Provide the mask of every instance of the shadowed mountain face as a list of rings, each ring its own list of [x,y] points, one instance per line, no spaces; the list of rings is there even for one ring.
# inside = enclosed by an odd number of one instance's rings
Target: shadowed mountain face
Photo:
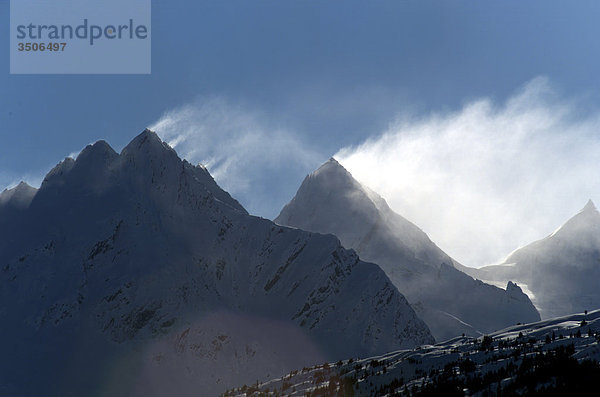
[[[248,215],[241,205],[217,185],[205,168],[184,162],[151,131],[145,130],[118,154],[102,140],[85,148],[76,160],[66,159],[49,172],[38,191],[17,209],[9,209],[6,191],[0,198],[0,321],[2,325],[0,383],[0,395],[101,395],[213,395],[235,384],[256,381],[305,365],[352,356],[366,356],[434,341],[428,329],[378,266],[361,262],[355,253],[343,249],[336,238],[278,226],[267,220]]]
[[[482,279],[501,281],[511,279],[525,284],[534,296],[533,301],[545,319],[575,312],[600,308],[600,290],[598,286],[600,279],[600,214],[591,199],[582,210],[549,236],[515,251],[500,265],[488,266],[474,271]]]
[[[312,174],[307,176],[292,201],[284,207],[279,216],[275,219],[276,223],[322,233],[332,233],[339,237],[344,246],[355,250],[363,260],[378,263],[429,326],[436,339],[442,340],[464,333],[472,335],[489,332],[522,322],[539,320],[539,315],[527,296],[514,283],[507,283],[506,291],[474,279],[457,269],[453,260],[431,241],[425,233],[416,226],[390,209],[384,199],[359,183],[335,159],[331,159]]]

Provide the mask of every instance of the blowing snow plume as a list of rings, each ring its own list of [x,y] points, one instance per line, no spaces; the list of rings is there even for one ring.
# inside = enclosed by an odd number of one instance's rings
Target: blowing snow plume
[[[268,217],[275,216],[280,204],[286,200],[284,185],[290,183],[290,190],[303,177],[306,170],[315,167],[321,159],[312,149],[295,134],[270,122],[264,114],[230,102],[222,98],[201,99],[166,113],[149,128],[155,131],[188,161],[205,165],[220,184],[243,202],[250,212]],[[272,186],[279,186],[275,191]]]
[[[357,179],[384,196],[393,208],[424,229],[443,249],[460,262],[472,266],[480,266],[497,261],[514,249],[537,238],[558,224],[590,197],[597,197],[600,192],[600,181],[597,177],[597,160],[600,156],[600,141],[596,136],[600,119],[600,112],[582,114],[575,101],[560,99],[545,78],[535,78],[500,106],[489,99],[481,99],[468,104],[460,111],[417,119],[405,118],[394,123],[381,135],[354,147],[343,148],[335,156]]]

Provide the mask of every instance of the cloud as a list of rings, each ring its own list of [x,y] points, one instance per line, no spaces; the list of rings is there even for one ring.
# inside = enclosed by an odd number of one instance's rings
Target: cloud
[[[323,158],[296,134],[289,130],[281,127],[260,112],[232,102],[223,98],[201,98],[192,103],[168,112],[150,127],[164,140],[177,150],[182,157],[193,163],[203,163],[220,185],[241,201],[251,213],[273,218],[278,212],[282,203],[289,199],[299,184],[307,169],[315,168]]]
[[[460,111],[418,118],[403,116],[389,126],[384,133],[357,146],[343,148],[335,156],[359,180],[385,197],[392,208],[425,230],[436,244],[465,265],[480,266],[498,261],[517,248],[547,235],[583,207],[588,198],[600,199],[600,184],[598,160],[600,156],[600,112],[583,112],[575,99],[562,100],[545,78],[535,78],[504,103],[498,105],[489,99],[481,99],[465,105]]]

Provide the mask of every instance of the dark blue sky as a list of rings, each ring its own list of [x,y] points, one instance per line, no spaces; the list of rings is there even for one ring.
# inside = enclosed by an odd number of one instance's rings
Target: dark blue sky
[[[535,76],[546,76],[562,95],[587,98],[581,112],[596,109],[600,103],[600,23],[600,4],[596,1],[368,1],[266,1],[262,0],[220,1],[153,0],[152,41],[152,74],[148,76],[70,75],[9,75],[8,42],[9,0],[0,0],[0,24],[4,32],[0,47],[0,188],[23,177],[34,180],[65,156],[98,139],[105,139],[118,151],[145,127],[157,121],[165,112],[193,102],[202,97],[219,97],[259,112],[270,124],[293,131],[325,160],[343,146],[360,143],[369,136],[380,133],[400,113],[422,114],[458,110],[466,103],[482,96],[501,102]],[[282,176],[275,171],[261,183],[281,186],[272,205],[281,205],[283,198],[289,199],[313,163]],[[279,209],[262,210],[265,215],[274,215]]]

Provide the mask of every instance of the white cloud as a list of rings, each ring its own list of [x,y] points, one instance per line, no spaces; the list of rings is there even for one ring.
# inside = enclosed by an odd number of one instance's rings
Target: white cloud
[[[514,249],[548,234],[583,207],[588,198],[600,200],[599,162],[600,154],[600,112],[583,114],[574,100],[561,100],[544,78],[535,78],[504,104],[495,104],[488,98],[469,103],[460,111],[417,119],[404,117],[393,123],[385,133],[358,146],[343,148],[335,156],[356,178],[384,196],[395,210],[424,229],[434,241],[456,259],[467,265],[478,266],[498,261]]]
[[[150,129],[154,130],[184,158],[191,162],[204,164],[222,187],[241,200],[250,212],[268,216],[275,216],[279,208],[273,208],[283,200],[280,196],[276,200],[272,197],[282,193],[278,183],[288,183],[291,175],[302,174],[308,169],[314,168],[323,159],[295,134],[278,126],[258,111],[249,109],[221,98],[202,98],[192,103],[166,113]]]

